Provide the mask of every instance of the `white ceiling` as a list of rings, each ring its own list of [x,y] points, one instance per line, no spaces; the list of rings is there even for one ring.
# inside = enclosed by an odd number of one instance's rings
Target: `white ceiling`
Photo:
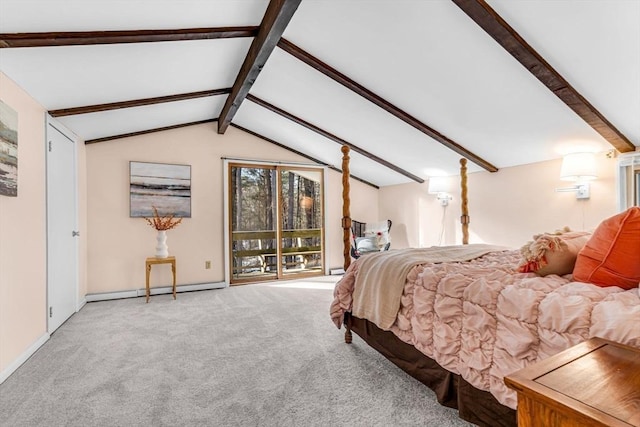
[[[147,43],[5,49],[0,50],[0,62],[3,71],[26,90],[49,110],[153,97],[221,88],[231,87],[251,43],[251,38],[238,39],[207,40]]]
[[[612,148],[607,142],[518,63],[450,0],[303,0],[284,33],[286,39],[499,168],[552,159],[582,144],[599,151]],[[82,46],[0,49],[0,69],[49,110],[232,87],[252,38]],[[489,4],[534,48],[636,146],[640,146],[640,0],[545,1],[541,0],[488,0]],[[420,177],[457,174],[459,155],[280,49],[275,49],[249,93]],[[82,0],[0,0],[0,33],[30,32],[166,29],[260,25],[268,0],[113,1]],[[228,95],[218,96],[59,118],[62,122],[85,140],[216,118]],[[340,167],[340,145],[246,99],[232,122],[329,164]],[[351,174],[380,186],[412,182],[409,178],[352,151]],[[470,171],[482,170],[470,162]]]

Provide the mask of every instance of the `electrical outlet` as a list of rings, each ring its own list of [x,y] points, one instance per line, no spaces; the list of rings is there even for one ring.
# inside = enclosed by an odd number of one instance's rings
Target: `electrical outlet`
[[[211,267],[211,261],[205,261],[205,269],[210,269]]]

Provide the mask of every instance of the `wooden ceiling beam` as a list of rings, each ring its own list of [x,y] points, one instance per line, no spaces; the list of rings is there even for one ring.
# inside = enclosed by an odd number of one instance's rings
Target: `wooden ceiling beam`
[[[322,136],[339,144],[350,147],[354,151],[380,164],[419,183],[423,183],[424,179],[421,178],[381,158],[380,158],[349,142],[302,119],[251,94],[248,94],[246,98],[251,101],[310,130],[317,133]]]
[[[254,37],[258,32],[258,26],[239,26],[236,27],[202,28],[180,29],[145,30],[99,31],[57,32],[22,33],[0,33],[0,48],[15,48],[88,45],[157,42],[216,39],[244,37]]]
[[[119,139],[137,136],[152,133],[164,131],[186,127],[191,126],[214,122],[219,119],[215,118],[213,119],[208,119],[204,120],[185,123],[163,127],[156,128],[134,132],[123,134],[116,135],[93,139],[87,140],[85,141],[85,145],[87,145]]]
[[[302,0],[271,0],[266,11],[257,34],[251,45],[234,83],[232,91],[225,104],[219,117],[218,126],[218,133],[222,134],[225,132],[259,74],[275,47]]]
[[[194,92],[149,98],[93,105],[52,110],[48,112],[52,117],[59,117],[93,113],[119,109],[136,107],[152,105],[162,103],[180,101],[218,95],[229,94],[232,88],[223,88],[217,89]]]
[[[562,101],[614,147],[621,152],[627,152],[635,150],[634,144],[612,124],[585,98],[574,88],[494,10],[483,0],[452,0],[458,7],[519,62]]]
[[[403,110],[389,102],[330,66],[284,38],[278,42],[278,47],[320,72],[354,92],[423,133],[464,157],[480,166],[490,172],[495,172],[499,169],[480,157],[476,155],[444,135],[420,121]]]
[[[234,127],[250,134],[265,141],[275,145],[298,155],[314,162],[320,165],[326,166],[330,169],[340,173],[342,173],[342,170],[334,166],[325,163],[313,157],[280,143],[272,139],[238,125],[234,123],[231,123],[230,126]],[[377,189],[380,187],[376,185],[356,176],[350,174],[351,178]]]

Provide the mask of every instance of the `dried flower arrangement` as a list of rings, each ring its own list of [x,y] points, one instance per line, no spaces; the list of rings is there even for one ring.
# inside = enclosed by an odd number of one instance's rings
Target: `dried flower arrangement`
[[[167,216],[163,216],[159,215],[157,208],[154,206],[152,206],[153,212],[154,214],[152,218],[144,218],[150,226],[154,228],[159,231],[164,231],[172,229],[176,227],[182,222],[182,218],[175,218],[173,214]]]

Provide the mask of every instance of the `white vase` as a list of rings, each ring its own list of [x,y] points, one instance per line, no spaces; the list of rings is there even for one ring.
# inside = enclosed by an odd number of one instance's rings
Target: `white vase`
[[[167,258],[169,254],[168,251],[168,247],[166,243],[167,238],[165,230],[158,230],[157,237],[156,253],[155,256],[157,258]]]

